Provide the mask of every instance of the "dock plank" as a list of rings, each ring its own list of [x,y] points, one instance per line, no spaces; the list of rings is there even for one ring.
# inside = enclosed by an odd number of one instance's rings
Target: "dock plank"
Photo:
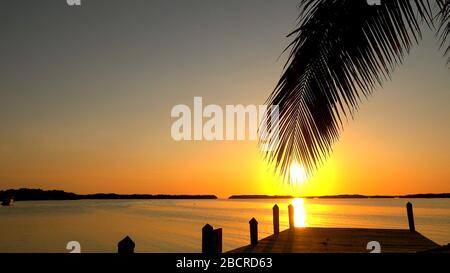
[[[272,235],[259,241],[257,245],[249,245],[230,251],[230,253],[365,253],[370,252],[366,248],[368,242],[373,241],[377,241],[381,244],[381,253],[411,253],[423,251],[439,247],[439,245],[424,236],[418,232],[400,229],[375,229],[353,228],[329,228],[307,227],[305,228],[298,228],[288,229],[279,233],[278,235]]]

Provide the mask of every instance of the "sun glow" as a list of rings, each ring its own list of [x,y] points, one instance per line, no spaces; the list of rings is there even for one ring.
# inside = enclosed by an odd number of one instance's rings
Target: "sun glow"
[[[306,174],[304,167],[296,162],[293,162],[290,169],[289,176],[291,183],[296,184],[303,184],[306,180],[307,177]]]
[[[292,204],[294,208],[294,226],[297,227],[306,227],[306,212],[304,206],[304,200],[301,198],[294,198],[292,202]]]

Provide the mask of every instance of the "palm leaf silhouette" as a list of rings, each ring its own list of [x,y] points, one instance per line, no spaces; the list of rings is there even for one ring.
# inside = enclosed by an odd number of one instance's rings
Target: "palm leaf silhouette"
[[[291,164],[297,162],[303,165],[307,174],[311,176],[330,154],[332,150],[332,145],[339,137],[345,121],[352,117],[364,98],[368,96],[386,80],[390,79],[393,70],[401,63],[412,47],[420,41],[422,24],[434,29],[434,22],[439,21],[440,37],[444,45],[449,33],[449,0],[439,0],[433,3],[423,0],[399,0],[383,1],[381,6],[369,6],[366,0],[301,0],[299,22],[296,28],[288,37],[295,37],[288,47],[290,53],[282,75],[276,87],[267,100],[267,104],[279,106],[279,133],[276,138],[271,133],[263,133],[260,138],[269,139],[269,149],[264,155],[268,161],[275,164],[275,170],[288,179]],[[262,122],[270,122],[267,117]]]
[[[438,30],[441,34],[440,35],[441,41],[442,39],[441,47],[444,47],[447,40],[450,34],[450,0],[447,0],[443,1],[439,1],[439,6],[440,10],[439,12],[440,22],[439,24],[440,26]],[[450,46],[449,44],[445,51],[446,55],[450,54]],[[446,63],[450,65],[450,55]]]

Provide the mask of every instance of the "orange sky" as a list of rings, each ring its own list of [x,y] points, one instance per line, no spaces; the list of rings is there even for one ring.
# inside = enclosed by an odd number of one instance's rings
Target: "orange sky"
[[[202,96],[205,104],[263,104],[279,77],[284,61],[276,59],[289,41],[284,37],[295,24],[297,1],[285,1],[281,4],[268,1],[243,3],[221,3],[220,9],[208,3],[211,13],[201,13],[193,6],[181,7],[164,17],[158,16],[158,8],[131,6],[126,10],[91,5],[75,16],[67,16],[65,9],[58,13],[44,5],[19,24],[13,16],[4,19],[21,26],[13,31],[2,28],[0,33],[6,39],[2,46],[9,50],[8,56],[0,56],[10,61],[0,63],[0,124],[0,189],[21,187],[57,189],[81,193],[106,192],[129,193],[208,194],[226,197],[232,194],[279,194],[314,195],[354,193],[365,194],[394,194],[450,192],[450,76],[432,33],[426,33],[424,44],[416,48],[394,75],[393,80],[388,82],[363,104],[355,119],[349,121],[331,157],[315,176],[301,185],[291,186],[282,183],[262,159],[256,141],[176,142],[170,136],[172,106],[179,104],[192,105],[194,96]],[[186,22],[182,32],[172,22],[181,16]],[[36,27],[40,29],[41,43],[32,43]],[[74,28],[70,33],[59,27],[68,25]]]

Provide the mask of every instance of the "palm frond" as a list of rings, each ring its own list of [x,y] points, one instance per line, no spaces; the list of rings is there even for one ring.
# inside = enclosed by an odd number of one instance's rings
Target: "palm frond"
[[[338,139],[343,127],[343,122],[354,115],[364,97],[368,96],[390,76],[394,68],[401,62],[412,46],[421,39],[420,21],[424,20],[432,24],[430,7],[428,1],[416,0],[401,0],[383,1],[381,6],[369,6],[366,0],[301,0],[300,9],[299,26],[288,36],[296,36],[289,47],[290,51],[289,57],[283,73],[275,89],[267,100],[267,104],[279,106],[279,135],[267,133],[261,137],[269,140],[270,151],[265,152],[265,158],[275,164],[276,171],[289,179],[289,168],[295,161],[302,165],[311,176],[332,151],[332,144]]]
[[[446,44],[449,36],[450,36],[450,0],[440,0],[438,1],[439,7],[439,25],[438,32],[440,35],[441,43],[441,47],[445,47]],[[445,50],[445,55],[449,55],[450,54],[450,43]],[[449,56],[446,64],[450,64],[450,56]]]

